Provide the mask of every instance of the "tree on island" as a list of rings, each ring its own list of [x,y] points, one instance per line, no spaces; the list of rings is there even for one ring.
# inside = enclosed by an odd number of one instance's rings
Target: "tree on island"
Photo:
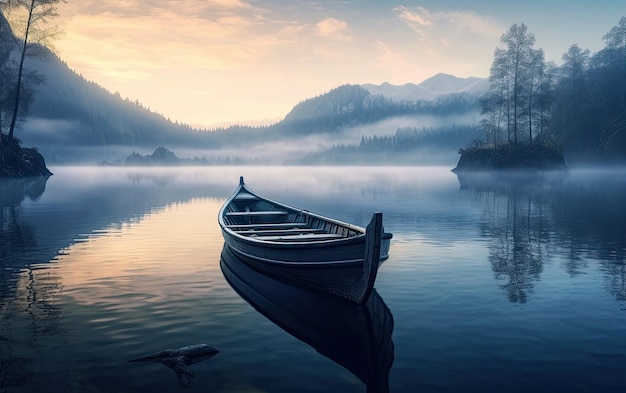
[[[482,101],[482,113],[485,117],[482,122],[482,128],[486,135],[486,142],[494,147],[504,143],[511,144],[517,144],[524,141],[531,143],[538,139],[542,139],[547,123],[547,116],[551,103],[550,95],[551,75],[548,71],[549,66],[545,63],[543,49],[534,49],[535,37],[528,31],[526,24],[513,24],[501,38],[501,43],[505,44],[506,48],[496,48],[489,78],[489,91]]]
[[[485,142],[477,141],[474,145],[460,150],[461,157],[455,171],[468,170],[482,170],[520,168],[548,168],[564,166],[564,160],[560,149],[553,144],[554,140],[546,134],[550,121],[550,110],[553,104],[552,89],[555,66],[546,63],[543,50],[534,48],[535,38],[523,23],[512,25],[506,33],[502,35],[501,42],[506,48],[495,48],[489,79],[489,90],[481,100],[481,111],[484,116],[480,126],[485,135]]]
[[[27,55],[37,55],[41,45],[48,43],[57,35],[58,29],[48,27],[47,23],[56,16],[56,5],[65,0],[5,0],[0,2],[0,35],[2,39],[0,46],[0,85],[2,89],[0,100],[0,176],[19,176],[50,175],[43,159],[36,149],[21,149],[19,141],[14,135],[20,121],[26,114],[32,93],[31,88],[34,83],[42,82],[40,78],[34,73],[25,71],[24,63]],[[21,44],[17,43],[14,35],[16,31],[20,34]],[[14,60],[12,54],[18,52],[19,62]],[[8,128],[5,135],[6,122],[10,117]]]
[[[626,163],[626,16],[603,37],[606,47],[592,56],[589,51],[574,44],[563,54],[561,67],[545,62],[542,49],[534,49],[535,38],[523,24],[513,24],[501,39],[504,48],[496,48],[489,78],[489,91],[481,100],[483,118],[480,127],[484,134],[484,141],[476,141],[473,145],[460,150],[461,157],[455,170],[470,169],[488,169],[532,167],[558,167],[564,165],[564,154],[568,154],[568,160],[579,163]]]

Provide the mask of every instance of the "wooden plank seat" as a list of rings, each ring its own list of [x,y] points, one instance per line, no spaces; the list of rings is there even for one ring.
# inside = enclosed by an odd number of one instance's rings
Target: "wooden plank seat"
[[[256,236],[260,239],[267,241],[283,241],[287,242],[308,241],[321,241],[326,240],[339,239],[344,236],[337,234],[332,234],[324,233],[322,234],[307,234],[293,235],[271,236]]]
[[[308,228],[303,228],[301,229],[265,229],[261,230],[249,229],[234,230],[238,233],[242,235],[251,236],[255,235],[258,236],[268,236],[272,235],[275,236],[290,235],[327,233],[324,229]]]
[[[246,211],[242,212],[238,211],[228,212],[227,211],[226,216],[254,216],[275,215],[287,215],[288,213],[287,211],[277,210],[275,211]]]
[[[307,223],[305,222],[286,222],[282,223],[273,223],[251,224],[231,224],[226,227],[231,228],[236,231],[240,229],[250,228],[255,229],[269,229],[292,228],[308,228]]]

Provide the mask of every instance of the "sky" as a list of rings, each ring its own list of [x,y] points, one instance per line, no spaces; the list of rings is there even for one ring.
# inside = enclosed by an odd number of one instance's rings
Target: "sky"
[[[64,33],[55,43],[56,52],[73,70],[110,91],[142,104],[172,120],[200,127],[238,123],[249,124],[274,122],[282,118],[299,102],[322,94],[343,84],[418,83],[440,72],[462,77],[488,77],[495,47],[502,46],[499,39],[513,23],[525,23],[536,38],[536,48],[544,48],[546,59],[560,64],[562,55],[574,43],[594,53],[605,47],[602,37],[626,15],[626,7],[614,0],[529,0],[514,2],[495,0],[404,0],[319,0],[69,0],[59,5],[56,23]]]

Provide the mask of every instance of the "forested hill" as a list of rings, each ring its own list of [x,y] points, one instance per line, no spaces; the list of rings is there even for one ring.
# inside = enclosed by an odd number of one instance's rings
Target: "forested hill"
[[[124,98],[84,78],[72,70],[60,59],[45,48],[39,50],[46,56],[26,58],[26,68],[42,77],[45,82],[33,86],[32,100],[25,120],[18,128],[16,135],[25,145],[101,146],[119,145],[123,146],[170,147],[186,146],[198,148],[244,147],[263,142],[271,142],[317,134],[332,134],[348,127],[370,124],[396,116],[478,112],[478,103],[475,96],[466,94],[445,94],[429,100],[417,99],[395,100],[384,94],[376,94],[360,85],[345,85],[297,104],[285,118],[274,125],[262,127],[235,126],[209,130],[196,130],[185,124],[175,123],[161,115],[143,107],[141,103]],[[12,34],[5,19],[0,12],[0,22],[7,37]],[[442,79],[451,80],[456,77],[440,74],[430,81],[439,83]],[[11,105],[0,105],[0,110],[6,110]],[[16,47],[8,50],[16,52],[20,49]],[[395,88],[387,83],[386,88]],[[387,133],[395,131],[390,128]]]
[[[296,105],[287,115],[284,120],[273,126],[271,132],[278,136],[301,136],[316,133],[328,133],[348,127],[375,123],[382,120],[398,116],[404,116],[428,114],[433,115],[446,115],[473,112],[479,110],[478,100],[472,94],[456,93],[443,95],[433,100],[395,101],[380,94],[373,94],[360,85],[343,85],[324,94],[304,101]]]
[[[418,114],[438,114],[463,113],[479,110],[476,97],[465,93],[443,95],[433,100],[395,101],[379,94],[374,94],[359,85],[343,85],[325,93],[297,104],[283,120],[271,126],[261,127],[234,126],[212,130],[196,130],[187,125],[174,123],[157,113],[150,111],[138,102],[125,99],[84,78],[73,71],[55,55],[50,54],[44,58],[27,58],[28,67],[44,77],[46,83],[37,86],[29,116],[18,136],[28,145],[55,144],[93,146],[116,145],[173,146],[191,146],[205,148],[232,146],[243,146],[255,143],[322,133],[331,133],[345,127],[372,123],[395,116]]]
[[[44,58],[27,58],[27,67],[44,77],[44,83],[37,86],[28,119],[18,137],[33,144],[40,143],[54,143],[82,145],[145,145],[149,146],[162,144],[175,145],[199,144],[207,147],[211,145],[210,135],[192,129],[186,125],[173,123],[159,114],[152,112],[137,102],[132,102],[108,91],[74,72],[55,55],[48,53]]]

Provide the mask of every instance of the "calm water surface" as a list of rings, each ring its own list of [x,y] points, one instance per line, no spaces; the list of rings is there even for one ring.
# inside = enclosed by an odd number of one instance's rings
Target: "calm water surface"
[[[626,171],[617,170],[572,171],[562,176],[519,176],[509,183],[496,179],[459,179],[446,168],[405,167],[357,168],[182,168],[150,169],[58,167],[47,181],[0,181],[0,392],[181,392],[181,382],[173,371],[159,363],[126,361],[156,351],[207,342],[221,349],[219,355],[190,366],[194,376],[187,385],[189,391],[236,392],[358,392],[379,391],[408,392],[620,392],[626,388]],[[234,191],[240,175],[259,194],[364,226],[374,211],[384,211],[385,230],[394,234],[389,258],[379,270],[375,298],[364,308],[349,307],[249,276],[251,287],[225,278],[224,266],[239,262],[222,255],[223,242],[216,218],[222,202]]]

